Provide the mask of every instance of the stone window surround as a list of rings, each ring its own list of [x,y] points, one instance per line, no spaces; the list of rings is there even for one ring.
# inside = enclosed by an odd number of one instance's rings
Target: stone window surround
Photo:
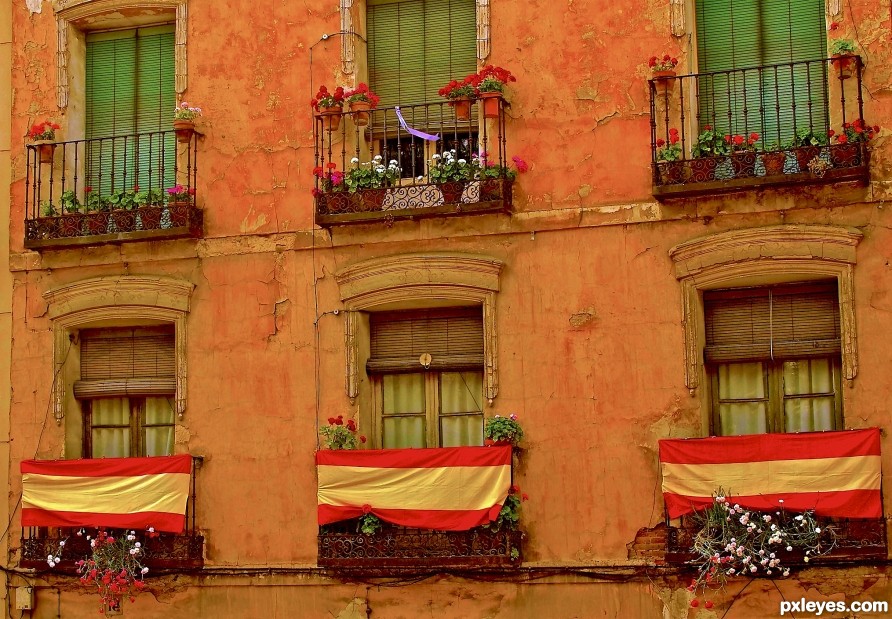
[[[75,341],[75,335],[81,328],[111,326],[128,326],[169,323],[175,326],[175,350],[176,380],[175,411],[182,419],[186,408],[186,318],[189,311],[190,298],[194,285],[183,280],[160,276],[105,276],[78,281],[49,290],[42,295],[48,304],[48,315],[53,327],[54,387],[52,394],[55,421],[60,425],[65,417],[64,410],[77,410],[78,403],[73,394],[72,384],[79,374],[79,364],[70,363],[69,352]],[[80,437],[80,433],[72,429],[71,436]]]
[[[367,357],[369,340],[367,312],[424,307],[458,305],[481,305],[483,314],[484,346],[484,395],[490,407],[498,393],[498,368],[496,322],[496,296],[499,291],[499,276],[504,263],[488,256],[453,253],[432,252],[428,253],[402,254],[364,261],[341,269],[336,275],[341,299],[345,307],[346,394],[354,404],[357,397],[371,401],[371,394],[361,392],[362,350]]]
[[[702,295],[704,290],[783,283],[832,278],[837,280],[839,299],[843,377],[850,381],[856,377],[858,368],[856,327],[855,323],[853,270],[856,262],[856,247],[864,235],[854,228],[817,225],[779,225],[738,230],[706,236],[676,245],[668,252],[674,264],[675,274],[681,285],[685,352],[685,384],[693,392],[704,380],[703,344],[705,335]]]
[[[57,25],[57,53],[56,60],[57,82],[57,104],[60,109],[66,109],[70,102],[75,103],[75,108],[83,108],[83,102],[72,100],[71,84],[83,82],[85,50],[84,35],[85,31],[111,27],[137,27],[157,23],[157,16],[175,16],[175,91],[181,95],[187,88],[187,61],[186,52],[187,30],[187,0],[55,0],[54,9]],[[68,130],[76,134],[76,129],[69,126]]]

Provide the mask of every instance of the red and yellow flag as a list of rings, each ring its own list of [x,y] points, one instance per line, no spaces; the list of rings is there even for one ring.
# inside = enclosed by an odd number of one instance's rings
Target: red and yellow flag
[[[858,430],[789,434],[766,434],[696,439],[668,439],[659,441],[663,493],[670,518],[677,518],[713,504],[713,494],[720,486],[734,502],[749,509],[762,510],[776,509],[781,505],[789,511],[814,510],[818,515],[851,518],[882,518],[880,436],[879,428]]]
[[[47,461],[30,460],[21,462],[22,484],[22,526],[32,526],[145,528],[151,526],[157,531],[179,533],[184,530],[186,507],[189,494],[192,460],[190,455],[157,457],[90,459]]]
[[[506,446],[424,449],[397,449],[348,451],[334,450],[319,451],[316,455],[318,474],[318,523],[322,525],[371,513],[385,521],[404,526],[440,530],[466,530],[495,520],[509,492],[511,481],[511,446]]]

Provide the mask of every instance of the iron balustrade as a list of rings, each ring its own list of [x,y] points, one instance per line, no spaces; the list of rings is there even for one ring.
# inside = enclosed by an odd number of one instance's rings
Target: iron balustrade
[[[77,140],[33,143],[27,146],[25,217],[25,247],[40,248],[157,238],[175,238],[185,236],[200,236],[202,232],[202,213],[196,206],[197,162],[196,133],[185,143],[179,143],[173,130]],[[182,190],[177,194],[170,192],[177,185]]]
[[[867,180],[867,131],[860,133],[858,141],[840,140],[846,125],[863,122],[862,62],[860,55],[838,57],[677,76],[649,79],[651,123],[651,146],[654,195],[664,197],[705,194],[763,185]],[[674,143],[677,148],[676,157],[665,149]]]
[[[201,456],[193,456],[193,464],[190,479],[190,494],[187,501],[184,532],[180,534],[162,533],[149,538],[144,530],[135,530],[136,538],[141,542],[143,551],[141,562],[152,570],[188,570],[203,567],[204,538],[199,532],[196,519],[196,474],[204,460]],[[46,559],[49,555],[60,556],[62,560],[53,570],[72,575],[76,570],[76,562],[91,556],[90,537],[95,539],[98,529],[87,527],[64,528],[48,527],[29,527],[22,530],[20,564],[21,568],[50,569]],[[115,537],[125,529],[104,528]],[[60,541],[66,541],[65,546],[59,547]]]
[[[507,154],[505,123],[507,103],[500,97],[494,100],[471,102],[467,116],[458,113],[450,102],[385,107],[366,111],[351,111],[347,108],[336,114],[316,114],[314,125],[315,153],[315,186],[316,224],[327,225],[377,220],[389,222],[395,219],[462,213],[506,211],[511,207],[513,174],[508,172],[511,161]],[[491,167],[488,174],[475,173],[466,179],[439,183],[432,179],[430,163],[435,156],[443,157],[447,151],[454,151],[455,158],[471,162],[473,156],[484,157]],[[388,167],[393,160],[400,167],[399,178],[383,183],[381,187],[349,191],[342,179],[353,167],[377,162]],[[439,137],[434,142],[412,134],[409,129]],[[400,122],[397,111],[402,115],[405,124]]]

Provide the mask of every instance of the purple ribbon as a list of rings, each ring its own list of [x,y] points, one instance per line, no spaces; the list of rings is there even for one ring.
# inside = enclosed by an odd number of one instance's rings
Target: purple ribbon
[[[402,128],[412,135],[425,140],[434,141],[439,140],[439,135],[432,135],[413,128],[409,126],[402,115],[399,107],[397,105],[394,109],[399,122]]]

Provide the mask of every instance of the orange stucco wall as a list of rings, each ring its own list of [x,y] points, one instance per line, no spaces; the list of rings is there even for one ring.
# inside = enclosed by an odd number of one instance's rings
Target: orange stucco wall
[[[508,149],[532,165],[516,184],[514,213],[319,230],[313,226],[311,84],[335,83],[337,39],[315,46],[311,75],[308,49],[339,26],[336,3],[188,1],[188,88],[183,99],[203,107],[197,193],[206,218],[202,240],[149,242],[37,253],[23,250],[24,142],[12,139],[9,232],[12,296],[10,510],[20,494],[19,460],[65,457],[65,429],[47,417],[53,376],[53,331],[42,294],[61,285],[104,275],[142,274],[174,276],[195,284],[187,322],[188,408],[177,429],[178,449],[206,457],[198,479],[198,524],[207,538],[205,574],[158,578],[126,613],[136,617],[365,617],[367,604],[375,617],[714,617],[776,617],[781,591],[788,598],[892,600],[885,565],[804,571],[779,586],[758,580],[735,599],[745,581],[714,594],[715,608],[694,610],[678,574],[628,558],[636,532],[663,520],[656,451],[658,438],[702,435],[706,392],[685,387],[681,292],[668,253],[675,244],[706,235],[756,226],[804,223],[855,227],[863,233],[854,274],[859,370],[843,391],[847,427],[889,426],[892,318],[892,229],[889,128],[873,144],[870,185],[780,189],[660,203],[651,196],[647,57],[667,50],[682,57],[681,73],[689,72],[687,39],[669,36],[669,1],[492,1],[492,62],[510,68],[518,78],[509,95]],[[499,394],[488,413],[518,413],[528,436],[514,476],[531,498],[524,506],[525,564],[518,576],[435,576],[420,582],[344,583],[316,569],[315,452],[317,424],[333,414],[358,414],[344,392],[344,315],[334,272],[360,260],[426,250],[484,254],[504,262],[498,301]],[[55,104],[56,24],[50,2],[31,15],[22,0],[13,0],[11,135],[23,136],[31,122],[48,117],[71,123]],[[867,63],[865,115],[871,123],[892,127],[892,62],[889,7],[870,0],[844,2],[843,30],[856,26]],[[36,618],[88,616],[97,601],[68,579],[38,575]],[[883,437],[884,470],[892,466],[892,444]],[[15,547],[20,529],[17,515],[9,531]]]

